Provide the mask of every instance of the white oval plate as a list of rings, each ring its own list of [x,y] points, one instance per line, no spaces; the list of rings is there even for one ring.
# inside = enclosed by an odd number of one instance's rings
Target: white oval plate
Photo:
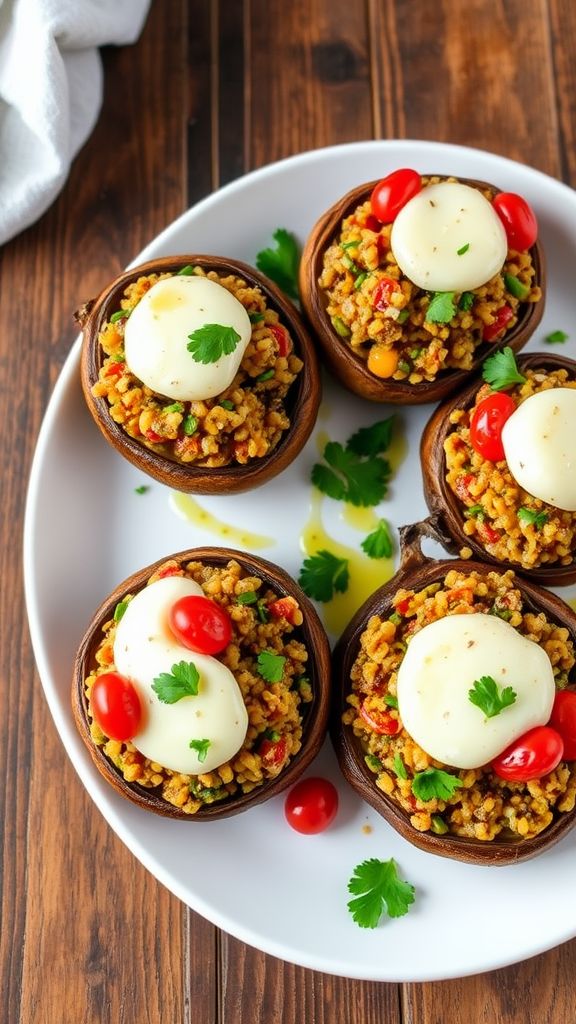
[[[328,742],[313,770],[331,777],[339,788],[341,804],[336,824],[320,836],[302,837],[285,824],[282,797],[232,819],[197,825],[158,819],[125,801],[104,783],[76,733],[68,700],[74,652],[95,607],[125,576],[156,559],[182,549],[219,540],[174,513],[166,488],[147,480],[106,444],[86,412],[79,384],[79,339],[74,345],[59,378],[40,433],[30,480],[25,527],[25,582],[31,634],[43,688],[62,741],[82,781],[107,821],[139,860],[182,901],[234,936],[277,957],[332,974],[384,981],[435,980],[493,969],[546,950],[576,934],[576,888],[573,884],[576,833],[536,860],[504,868],[473,867],[422,853],[402,839],[345,785]],[[403,166],[482,179],[526,196],[537,212],[548,260],[548,299],[544,321],[528,349],[546,348],[542,338],[552,330],[567,330],[571,341],[552,350],[576,357],[576,298],[572,280],[576,257],[576,195],[544,174],[496,156],[466,148],[416,141],[379,141],[334,147],[300,155],[247,175],[198,204],[166,229],[133,262],[176,253],[206,252],[254,261],[257,251],[270,244],[273,231],[282,225],[303,240],[322,211],[352,187]],[[310,467],[317,457],[319,431],[343,442],[358,426],[375,422],[393,410],[355,399],[333,382],[326,382],[324,410],[315,436],[288,472],[250,495],[199,499],[201,504],[223,520],[276,538],[262,553],[297,576],[301,563],[300,534],[310,515]],[[356,864],[369,857],[395,858],[403,876],[416,886],[416,902],[404,918],[383,921],[376,930],[360,930],[347,910],[347,883]],[[417,444],[431,407],[400,410],[410,449],[379,512],[396,526],[425,516]],[[344,523],[338,503],[323,499],[325,526],[335,538],[357,548],[363,535]],[[151,483],[146,495],[135,494],[136,486]]]

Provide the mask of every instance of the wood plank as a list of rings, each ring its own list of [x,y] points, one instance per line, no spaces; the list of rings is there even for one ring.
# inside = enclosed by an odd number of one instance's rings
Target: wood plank
[[[438,0],[434,4],[421,0],[395,0],[389,4],[370,0],[374,71],[377,77],[376,116],[384,135],[444,141],[483,148],[513,158],[557,176],[561,168],[556,138],[557,118],[550,55],[547,1],[543,0],[468,0]]]
[[[563,179],[576,188],[576,68],[574,58],[576,51],[576,9],[573,0],[549,0],[552,60],[558,118],[557,122],[561,157],[561,172]]]

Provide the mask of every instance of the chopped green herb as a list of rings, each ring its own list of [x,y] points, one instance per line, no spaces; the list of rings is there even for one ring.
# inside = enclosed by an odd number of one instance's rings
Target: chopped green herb
[[[176,412],[180,413],[184,411],[184,407],[182,403],[176,402],[170,405],[165,407],[163,411],[165,413],[169,413]]]
[[[394,769],[398,778],[405,780],[409,779],[408,778],[408,774],[403,760],[400,754],[396,754],[394,758]]]
[[[285,229],[279,228],[273,234],[273,238],[276,243],[276,248],[267,248],[259,252],[256,257],[256,265],[258,269],[272,280],[290,297],[294,299],[299,299],[298,284],[299,247],[295,237]]]
[[[368,272],[362,272],[357,275],[354,284],[355,291],[359,289],[368,276]]]
[[[356,276],[362,272],[360,269],[349,256],[345,255],[341,258],[342,264]]]
[[[504,274],[504,281],[507,291],[517,299],[522,300],[526,298],[530,290],[528,286],[524,285],[516,276],[508,274]]]
[[[346,448],[360,456],[374,456],[382,453],[388,449],[392,440],[395,420],[395,416],[391,415],[385,419],[378,421],[367,427],[361,427],[351,436],[347,443]]]
[[[331,600],[335,592],[343,593],[347,590],[349,581],[348,559],[339,558],[327,550],[322,550],[305,559],[301,568],[298,581],[305,593],[310,597],[320,602],[326,602]]]
[[[413,349],[412,349],[409,354],[411,359],[414,361],[415,360],[419,357],[422,351],[422,348],[418,347]]]
[[[267,602],[265,598],[263,598],[257,601],[257,611],[258,617],[261,622],[265,624],[269,621],[269,614],[267,608]]]
[[[129,602],[124,600],[117,603],[114,611],[113,618],[116,623],[120,622],[125,612]]]
[[[549,515],[544,511],[537,512],[521,506],[517,514],[519,520],[527,525],[534,525],[536,529],[539,529],[548,521]]]
[[[473,291],[466,291],[461,294],[460,299],[458,303],[458,308],[465,312],[469,312],[473,305],[475,297]]]
[[[399,360],[398,365],[398,369],[402,372],[407,374],[411,372],[411,364],[404,360]]]
[[[563,344],[568,340],[569,336],[567,333],[561,330],[556,330],[545,336],[544,341],[549,344]]]
[[[460,255],[459,256],[464,254],[468,251],[470,247],[470,243],[465,243],[462,247],[457,250],[457,255]]]
[[[448,323],[452,320],[456,313],[454,298],[455,292],[435,292],[432,297],[425,316],[426,321],[440,323]]]
[[[351,333],[350,329],[340,317],[336,316],[331,318],[332,324],[338,335],[342,337],[349,337]]]
[[[500,689],[492,676],[481,676],[479,680],[475,680],[472,688],[468,694],[470,702],[482,710],[488,719],[494,717],[516,702],[517,694],[510,685]]]
[[[178,271],[176,276],[192,276],[195,271],[195,266],[188,264],[190,265],[186,265]]]
[[[229,796],[227,788],[223,785],[216,787],[205,787],[198,783],[197,779],[192,778],[190,782],[190,792],[197,798],[208,804],[221,800]]]
[[[189,742],[189,747],[197,752],[198,756],[198,760],[201,764],[205,762],[209,748],[211,744],[211,741],[207,739],[202,739],[200,740],[194,739]]]
[[[224,399],[219,402],[219,405],[227,411],[233,411],[235,407],[234,403],[228,399]]]
[[[264,314],[260,312],[250,312],[249,315],[250,322],[253,324],[257,324],[264,320]]]
[[[264,650],[259,653],[257,661],[258,672],[267,682],[276,683],[281,681],[283,674],[286,657],[278,655],[271,651]]]
[[[118,322],[120,320],[129,317],[131,311],[122,309],[115,312],[111,315],[109,319],[109,323],[113,324]]]
[[[408,309],[401,309],[398,316],[395,321],[399,324],[405,323],[408,320],[410,313]]]
[[[328,466],[318,463],[313,466],[311,477],[313,484],[323,493],[338,500],[344,500],[354,505],[364,507],[378,504],[386,494],[388,481],[390,476],[390,467],[388,462],[378,457],[361,459],[350,448],[344,449],[339,442],[327,442],[323,454]]]
[[[414,900],[415,888],[399,877],[397,866],[394,860],[383,861],[376,858],[371,858],[356,866],[352,877],[348,883],[348,891],[356,897],[347,904],[356,924],[364,928],[376,928],[384,912],[393,918],[405,915]]]
[[[136,494],[137,494],[141,495],[145,493],[149,490],[149,486],[147,485],[140,485],[134,489]]]
[[[193,662],[182,661],[173,665],[170,673],[162,673],[152,682],[152,688],[161,702],[167,704],[173,704],[187,696],[197,696],[200,676]]]
[[[258,375],[255,379],[256,382],[264,382],[273,378],[275,374],[275,369],[271,368]]]
[[[505,621],[509,621],[512,616],[512,610],[505,608],[501,608],[495,604],[489,609],[488,614],[497,616]]]
[[[197,418],[191,415],[185,417],[183,424],[183,431],[186,436],[192,436],[196,431],[198,427],[198,422]]]
[[[367,754],[364,758],[366,764],[371,771],[375,773],[378,773],[383,770],[383,765],[379,758],[371,754]]]
[[[375,530],[368,535],[361,543],[361,547],[370,558],[375,559],[388,558],[392,555],[393,545],[388,524],[385,519],[380,519],[378,525]]]
[[[431,827],[433,832],[438,835],[445,835],[448,831],[448,826],[440,814],[433,814],[431,817]]]
[[[345,243],[341,243],[340,247],[345,250],[358,247],[361,243],[361,239],[355,239]]]
[[[393,612],[389,617],[389,621],[396,625],[400,624],[402,620],[401,616],[396,612]]]
[[[236,596],[236,603],[242,605],[250,605],[258,602],[258,594],[254,591],[247,591]]]
[[[440,769],[428,768],[414,776],[412,783],[412,791],[415,797],[425,802],[435,799],[447,801],[462,784],[461,779]]]
[[[518,370],[513,350],[509,346],[485,360],[482,370],[483,380],[488,383],[494,391],[501,391],[509,389],[516,383],[524,383],[526,379]]]
[[[236,348],[241,339],[240,335],[233,327],[216,324],[205,324],[189,335],[189,340],[187,348],[195,361],[204,364],[216,363],[223,355],[231,354]]]
[[[398,709],[398,700],[396,696],[390,694],[386,694],[383,698],[383,703],[389,707],[396,709]]]
[[[467,518],[477,518],[481,520],[485,519],[485,512],[484,507],[480,504],[476,504],[465,509],[465,513],[464,513]]]
[[[276,730],[269,728],[264,729],[263,737],[272,742],[278,742],[280,739],[280,733]]]

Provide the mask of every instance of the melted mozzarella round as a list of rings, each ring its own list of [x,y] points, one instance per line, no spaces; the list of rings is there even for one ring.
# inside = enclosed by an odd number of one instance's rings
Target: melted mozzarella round
[[[218,395],[230,385],[237,371],[251,336],[251,323],[246,309],[230,291],[214,281],[198,276],[175,276],[160,280],[144,295],[132,312],[125,325],[125,354],[128,367],[140,380],[155,392],[176,400],[204,400]],[[209,324],[233,328],[241,337],[233,353],[222,355],[217,361],[206,364],[196,361],[187,347],[190,334]]]
[[[399,670],[397,688],[400,717],[410,736],[433,758],[449,766],[465,769],[481,767],[489,762],[526,731],[549,720],[555,693],[553,670],[547,653],[534,642],[520,635],[512,626],[495,616],[473,613],[445,617],[426,626],[412,637]],[[517,696],[515,703],[491,718],[469,700],[469,692],[482,676],[492,676],[499,688],[511,685]]]
[[[455,182],[443,182],[425,187],[401,209],[392,226],[391,247],[394,256],[404,275],[420,288],[431,291],[451,291],[460,292],[480,287],[501,270],[507,255],[507,241],[503,226],[491,203],[475,188]]]
[[[521,403],[504,425],[502,439],[507,464],[515,480],[528,493],[562,510],[576,511],[576,390],[569,388],[554,388],[534,394]]]
[[[180,644],[169,629],[168,616],[171,606],[180,598],[191,595],[205,595],[201,587],[192,580],[182,577],[168,577],[148,585],[131,600],[117,627],[114,648],[114,661],[118,671],[131,679],[137,690],[143,707],[143,726],[131,742],[139,751],[151,760],[171,770],[185,774],[200,774],[214,770],[235,755],[243,744],[248,724],[248,716],[240,689],[231,671],[214,657],[198,654]],[[173,704],[162,703],[152,688],[153,681],[162,673],[171,673],[172,666],[182,661],[194,664],[200,676],[198,695],[184,697]],[[206,759],[200,763],[197,750],[190,748],[190,740],[210,740]]]

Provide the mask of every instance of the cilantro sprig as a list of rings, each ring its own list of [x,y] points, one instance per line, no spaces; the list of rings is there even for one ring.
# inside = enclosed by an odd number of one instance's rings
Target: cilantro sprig
[[[470,702],[483,711],[487,718],[495,717],[508,707],[512,706],[516,702],[517,694],[510,685],[500,688],[492,676],[481,676],[480,679],[474,681],[473,685],[468,694]]]
[[[330,551],[324,549],[305,559],[300,571],[298,581],[300,586],[309,597],[320,602],[326,602],[331,600],[336,592],[343,593],[347,590],[349,582],[348,560],[344,558],[339,558]]]
[[[298,243],[293,235],[283,228],[278,228],[273,234],[273,238],[276,243],[276,247],[263,249],[256,255],[256,267],[278,285],[291,299],[299,299],[298,282],[298,269],[300,256]]]
[[[211,741],[208,739],[192,739],[189,744],[189,747],[197,752],[198,760],[201,764],[205,762],[207,756],[208,750],[211,745]]]
[[[167,704],[173,704],[187,696],[196,696],[198,693],[200,676],[196,667],[193,662],[182,661],[173,665],[170,673],[163,672],[153,680],[152,687],[160,702]]]
[[[370,558],[375,559],[389,558],[392,554],[393,548],[392,538],[387,520],[383,518],[379,520],[377,527],[361,542],[361,547]]]
[[[357,865],[351,878],[348,883],[348,890],[354,897],[347,904],[355,922],[362,928],[376,928],[384,912],[392,918],[404,916],[415,899],[415,890],[413,886],[400,878],[396,862],[392,859],[385,861],[375,858],[370,858]]]
[[[267,681],[272,683],[276,683],[281,681],[283,674],[286,657],[278,655],[271,651],[263,650],[259,654],[257,660],[257,669],[260,675]]]
[[[388,450],[392,440],[395,421],[395,416],[391,415],[385,419],[374,423],[367,427],[361,427],[349,438],[346,447],[358,456],[369,457],[374,457]]]
[[[484,381],[488,383],[494,391],[505,391],[517,383],[524,383],[526,379],[518,370],[513,350],[506,346],[503,350],[486,359],[483,365],[482,374]]]
[[[205,324],[190,334],[187,348],[195,361],[204,364],[216,363],[222,356],[233,353],[241,339],[241,335],[232,327],[218,324]]]
[[[536,529],[540,529],[548,520],[549,516],[547,512],[543,511],[538,512],[524,507],[520,507],[517,514],[519,520],[527,525],[534,525]]]
[[[356,506],[367,507],[378,504],[386,494],[388,481],[391,474],[390,463],[380,455],[390,446],[393,430],[393,416],[373,424],[369,427],[361,428],[351,436],[345,446],[338,442],[329,441],[324,448],[323,455],[324,463],[313,464],[311,476],[312,483],[323,493],[337,500],[343,500]]]
[[[455,292],[437,292],[433,293],[432,297],[425,316],[426,321],[434,323],[449,323],[456,316]]]
[[[561,330],[555,330],[544,337],[544,341],[548,344],[563,344],[568,340],[569,336],[567,333]]]
[[[462,784],[461,779],[440,769],[428,768],[414,776],[412,783],[412,791],[415,797],[425,802],[435,799],[448,800]]]

